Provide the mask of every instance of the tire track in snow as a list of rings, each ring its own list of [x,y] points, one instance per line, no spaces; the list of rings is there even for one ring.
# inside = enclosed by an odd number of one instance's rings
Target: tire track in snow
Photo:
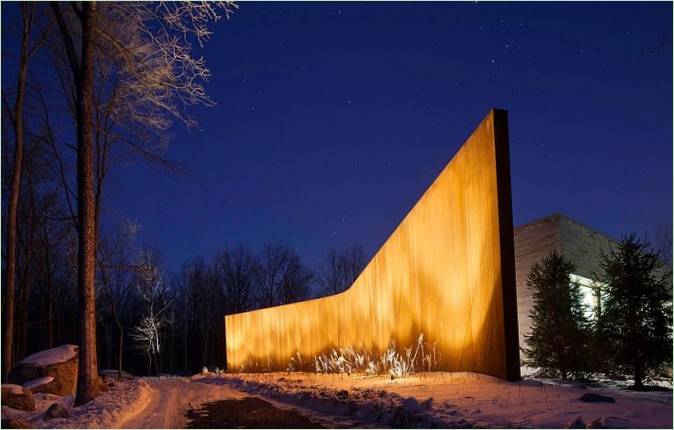
[[[226,399],[237,399],[243,397],[244,393],[226,386],[210,385],[193,383],[187,378],[169,377],[165,378],[146,378],[152,389],[151,395],[145,407],[123,423],[121,428],[185,428],[187,424],[185,413],[187,409],[195,409],[205,402]]]

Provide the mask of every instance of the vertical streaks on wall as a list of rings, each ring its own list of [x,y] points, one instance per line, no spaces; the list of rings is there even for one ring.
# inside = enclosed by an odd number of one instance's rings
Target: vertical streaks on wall
[[[412,345],[421,332],[428,341],[437,342],[440,354],[439,369],[453,371],[475,371],[509,379],[518,379],[517,326],[507,130],[507,118],[504,110],[490,112],[435,180],[372,259],[351,287],[338,295],[238,314],[225,316],[228,368],[235,371],[245,363],[256,362],[261,367],[276,370],[285,369],[295,352],[308,359],[335,347],[363,348],[375,354],[383,352],[393,342],[402,346]]]

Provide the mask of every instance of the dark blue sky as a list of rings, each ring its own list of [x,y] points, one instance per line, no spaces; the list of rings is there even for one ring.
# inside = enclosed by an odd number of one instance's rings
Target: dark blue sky
[[[513,204],[515,225],[559,211],[612,236],[649,229],[672,220],[672,5],[667,3],[567,4],[308,3],[241,3],[239,12],[218,26],[204,53],[214,76],[207,88],[218,106],[195,111],[203,132],[190,132],[178,127],[168,156],[185,164],[195,177],[175,178],[142,164],[119,171],[107,202],[113,215],[129,216],[143,225],[140,240],[161,250],[170,268],[195,255],[209,257],[224,246],[242,242],[259,249],[267,240],[289,243],[311,266],[319,263],[328,248],[360,243],[371,254],[380,246],[491,107],[508,109],[510,116]]]
[[[178,127],[167,156],[186,165],[193,177],[174,177],[144,163],[116,170],[106,201],[108,221],[128,216],[143,226],[138,241],[160,249],[170,270],[192,256],[212,257],[220,248],[242,242],[256,249],[271,240],[293,245],[309,265],[319,264],[328,248],[360,243],[370,255],[376,251],[492,106],[509,110],[514,221],[516,225],[559,211],[612,236],[654,229],[658,223],[672,224],[672,9],[671,3],[518,4],[472,3],[243,3],[229,21],[218,24],[203,53],[214,76],[206,88],[218,106],[194,111],[203,131],[197,132]]]

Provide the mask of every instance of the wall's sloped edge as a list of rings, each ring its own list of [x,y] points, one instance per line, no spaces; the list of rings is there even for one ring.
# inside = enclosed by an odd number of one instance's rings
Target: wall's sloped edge
[[[259,367],[272,370],[287,369],[291,357],[298,353],[307,360],[334,347],[363,348],[375,354],[382,353],[392,342],[404,346],[413,344],[421,332],[426,340],[437,343],[439,369],[453,371],[476,371],[511,380],[519,378],[517,318],[508,145],[507,115],[505,111],[493,110],[480,124],[368,264],[351,288],[335,296],[225,316],[227,365],[229,370],[237,370],[245,363],[256,363]]]

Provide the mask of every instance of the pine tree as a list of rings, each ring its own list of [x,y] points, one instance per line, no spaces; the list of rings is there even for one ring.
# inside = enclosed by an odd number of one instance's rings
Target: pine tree
[[[601,309],[597,330],[598,339],[606,358],[614,369],[634,376],[634,389],[643,389],[643,383],[649,372],[672,362],[672,308],[671,270],[664,265],[657,252],[652,249],[648,241],[639,239],[633,234],[621,240],[616,249],[603,256],[602,268],[604,272],[602,282],[606,285],[602,288]]]
[[[533,265],[527,279],[527,286],[531,290],[534,304],[529,314],[532,322],[531,332],[524,336],[529,347],[524,351],[526,356],[525,363],[530,366],[539,368],[542,375],[560,377],[565,380],[572,374],[577,375],[586,370],[590,323],[585,315],[585,307],[582,303],[581,287],[569,278],[574,269],[574,265],[557,251],[553,251],[550,255]]]

